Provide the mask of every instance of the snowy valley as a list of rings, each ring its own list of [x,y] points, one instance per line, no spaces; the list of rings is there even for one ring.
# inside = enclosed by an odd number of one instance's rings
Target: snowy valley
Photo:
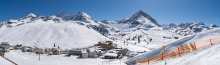
[[[155,19],[146,13],[141,10],[129,18],[125,18],[119,21],[117,20],[108,20],[98,21],[93,18],[87,14],[81,11],[75,14],[64,12],[60,14],[56,14],[49,16],[36,15],[31,13],[24,17],[19,19],[13,19],[0,23],[0,42],[7,42],[9,45],[14,46],[21,44],[24,46],[27,46],[41,48],[49,48],[58,47],[62,50],[81,49],[88,49],[93,51],[102,48],[95,44],[108,43],[104,41],[110,41],[115,44],[114,48],[108,49],[102,54],[114,53],[118,49],[126,49],[126,55],[123,55],[123,57],[115,59],[103,59],[101,54],[99,57],[91,58],[83,58],[77,55],[72,55],[68,56],[67,54],[55,55],[48,57],[47,54],[42,54],[40,62],[38,59],[39,55],[32,52],[23,52],[19,50],[9,50],[10,52],[5,52],[5,57],[11,60],[19,65],[63,65],[103,65],[103,63],[120,63],[117,65],[124,65],[129,64],[134,65],[134,60],[143,60],[147,59],[149,54],[151,54],[150,57],[154,57],[163,51],[162,47],[166,45],[166,51],[170,51],[175,48],[185,44],[207,40],[207,39],[220,37],[220,28],[217,24],[206,25],[202,22],[198,23],[182,23],[178,25],[171,23],[162,25],[158,23]],[[206,65],[209,63],[214,63],[218,62],[220,57],[218,49],[219,49],[219,43],[210,47],[184,55],[180,57],[171,58],[167,60],[165,64],[172,65]],[[162,62],[153,63],[153,65],[160,65],[164,64],[163,60]],[[199,63],[206,59],[210,60],[208,62]],[[10,63],[6,62],[2,64],[10,65]],[[190,62],[191,60],[195,60],[197,59],[201,59],[196,61]],[[0,61],[5,61],[1,56]],[[203,57],[207,55],[210,57]]]

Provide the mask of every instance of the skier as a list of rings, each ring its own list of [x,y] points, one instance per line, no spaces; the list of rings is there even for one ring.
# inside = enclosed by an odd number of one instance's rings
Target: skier
[[[150,41],[152,41],[152,38],[150,38]]]

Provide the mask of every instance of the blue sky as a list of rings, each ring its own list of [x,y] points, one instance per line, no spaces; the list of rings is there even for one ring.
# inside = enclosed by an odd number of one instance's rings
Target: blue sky
[[[30,13],[37,15],[39,14],[44,16],[49,15],[59,14],[65,11],[71,13],[75,14],[79,12],[80,11],[82,11],[93,17],[95,19],[99,21],[106,20],[104,19],[111,20],[120,20],[124,18],[128,18],[138,11],[141,10],[148,14],[152,17],[160,24],[175,23],[175,24],[186,23],[196,23],[203,22],[207,25],[214,24],[220,25],[220,1],[214,0],[0,0],[0,22],[6,21],[10,19],[18,19],[29,14]]]

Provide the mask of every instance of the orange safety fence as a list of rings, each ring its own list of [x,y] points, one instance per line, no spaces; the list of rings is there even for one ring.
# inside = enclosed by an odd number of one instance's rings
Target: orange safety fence
[[[141,60],[137,60],[136,59],[135,64],[141,65],[144,65],[156,62],[165,60],[171,58],[182,55],[188,53],[198,50],[199,50],[212,45],[215,44],[219,43],[220,41],[220,37],[216,38],[209,39],[204,41],[196,42],[183,46],[181,46],[172,50],[167,52],[161,53],[151,58],[149,58],[149,54],[148,57],[149,59]]]

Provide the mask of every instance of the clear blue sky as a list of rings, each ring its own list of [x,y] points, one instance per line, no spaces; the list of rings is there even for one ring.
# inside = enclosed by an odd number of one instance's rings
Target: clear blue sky
[[[176,23],[174,24],[187,23],[194,23],[203,22],[207,25],[214,24],[220,25],[220,0],[168,0],[0,0],[0,22],[6,21],[10,19],[18,19],[29,14],[30,13],[37,15],[39,14],[44,16],[49,15],[59,14],[65,11],[65,12],[69,12],[75,14],[79,12],[80,11],[82,11],[93,17],[95,19],[99,21],[101,21],[105,19],[110,20],[120,20],[124,18],[128,18],[132,16],[136,11],[142,10],[146,13],[153,17],[159,24]]]

